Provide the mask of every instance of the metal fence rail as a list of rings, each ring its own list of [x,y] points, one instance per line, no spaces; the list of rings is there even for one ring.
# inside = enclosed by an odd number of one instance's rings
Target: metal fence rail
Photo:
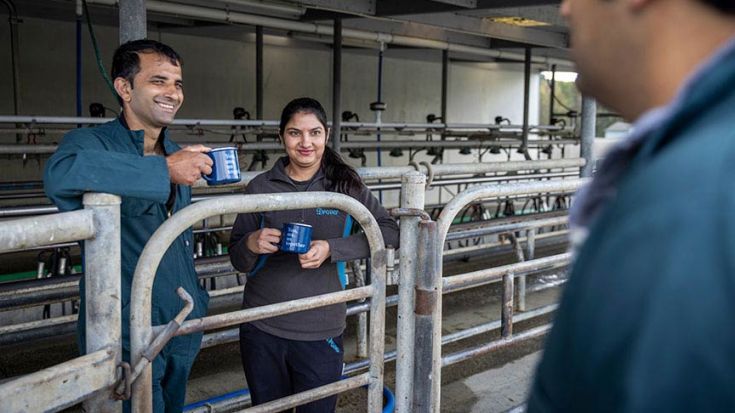
[[[85,240],[87,274],[95,275],[86,277],[87,323],[87,355],[7,382],[0,385],[0,397],[3,412],[58,411],[84,400],[85,410],[104,413],[119,411],[120,403],[110,399],[111,392],[101,391],[110,388],[116,381],[116,371],[121,359],[121,317],[119,197],[114,195],[89,193],[84,195],[85,210],[40,217],[0,222],[0,252],[10,251],[27,247],[52,244],[58,242]]]
[[[413,394],[413,406],[401,411],[440,412],[441,372],[442,366],[458,362],[524,340],[544,334],[549,327],[543,326],[516,335],[512,335],[514,279],[519,272],[534,270],[566,263],[570,258],[568,254],[561,254],[556,256],[526,261],[520,263],[442,278],[442,260],[433,261],[434,257],[427,257],[422,265],[430,269],[435,264],[438,268],[438,275],[432,270],[417,272],[416,289],[423,291],[423,300],[416,299],[416,314],[422,314],[425,322],[416,325],[416,337],[423,337],[424,342],[431,342],[431,348],[414,348],[415,371],[423,373],[414,375]],[[501,309],[501,339],[470,350],[466,350],[447,356],[441,357],[442,293],[449,292],[497,281],[499,277],[503,280],[503,299]],[[454,197],[444,208],[437,221],[437,232],[425,231],[421,237],[426,245],[433,243],[438,256],[443,247],[450,227],[458,213],[471,203],[481,199],[503,197],[525,194],[552,193],[563,193],[576,191],[586,180],[559,180],[546,182],[496,185],[485,185],[472,187]],[[478,326],[478,330],[484,330],[488,326]],[[419,311],[420,302],[423,308]]]
[[[143,354],[153,342],[154,329],[151,325],[151,294],[156,270],[168,246],[183,232],[193,224],[212,215],[324,207],[340,209],[348,213],[363,227],[370,246],[372,267],[371,285],[365,287],[256,308],[185,322],[182,333],[201,331],[207,328],[238,324],[250,320],[289,313],[353,299],[370,297],[370,340],[369,345],[370,363],[369,372],[346,383],[338,382],[311,391],[307,394],[301,393],[275,401],[271,404],[256,407],[253,411],[276,411],[310,401],[367,382],[368,390],[368,412],[378,412],[382,410],[385,298],[385,275],[386,267],[385,248],[380,230],[374,218],[367,208],[351,197],[342,194],[327,192],[314,192],[305,197],[299,193],[230,196],[204,201],[190,206],[180,211],[162,225],[154,234],[146,245],[137,264],[131,294],[131,359],[136,366],[143,358]],[[147,365],[133,385],[133,412],[150,412],[152,404],[151,384],[152,380],[151,368]]]

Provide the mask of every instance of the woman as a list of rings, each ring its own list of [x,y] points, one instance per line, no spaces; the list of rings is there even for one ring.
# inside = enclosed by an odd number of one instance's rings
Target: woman
[[[250,275],[245,286],[243,308],[250,308],[342,290],[346,281],[343,262],[369,256],[369,248],[365,234],[350,235],[352,218],[337,209],[310,209],[239,214],[233,227],[229,249],[232,263],[235,268]],[[345,327],[346,305],[344,303],[243,324],[240,330],[241,356],[253,403],[259,404],[340,380],[343,362],[342,334]],[[398,226],[361,181],[354,169],[344,163],[339,155],[327,146],[329,135],[326,113],[320,103],[310,97],[292,100],[283,110],[280,122],[279,135],[287,155],[278,160],[271,170],[258,176],[248,184],[245,194],[292,192],[331,191],[346,194],[358,200],[370,210],[380,227],[386,245],[398,246]],[[282,225],[291,222],[305,223],[313,227],[312,240],[309,251],[300,255],[278,251]],[[297,407],[297,412],[333,412],[337,401],[334,396]]]

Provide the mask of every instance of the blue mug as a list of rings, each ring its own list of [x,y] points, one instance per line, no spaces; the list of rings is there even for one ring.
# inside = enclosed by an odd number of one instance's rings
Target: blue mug
[[[307,224],[297,223],[285,223],[282,228],[281,240],[279,244],[280,251],[302,254],[307,252],[310,248],[312,232],[312,226]]]
[[[223,147],[213,149],[205,154],[213,160],[212,173],[203,177],[209,186],[229,184],[241,181],[241,174],[238,157],[237,148],[233,147]]]

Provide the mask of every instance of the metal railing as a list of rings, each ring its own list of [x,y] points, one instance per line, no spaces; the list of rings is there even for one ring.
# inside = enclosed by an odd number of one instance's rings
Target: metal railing
[[[441,376],[442,367],[532,338],[541,336],[549,330],[549,325],[537,327],[515,335],[512,334],[514,281],[517,274],[565,265],[571,260],[568,253],[447,277],[442,277],[442,265],[441,254],[450,226],[459,212],[473,202],[481,199],[496,198],[525,194],[552,193],[563,193],[576,191],[586,180],[575,179],[530,183],[475,186],[457,195],[446,205],[435,224],[429,221],[421,222],[418,227],[418,248],[415,308],[415,343],[423,343],[412,348],[413,354],[405,354],[404,358],[413,360],[413,371],[412,400],[406,396],[398,412],[440,412]],[[474,331],[442,337],[442,294],[495,282],[501,279],[503,283],[500,327],[501,339],[442,357],[441,350],[443,342],[452,342],[491,329],[488,325],[475,327]],[[547,307],[534,312],[538,314],[546,314],[556,307]],[[408,373],[397,372],[397,377],[409,377]],[[519,249],[518,240],[513,240],[517,251]],[[396,369],[407,368],[398,364]],[[399,314],[405,314],[399,307]],[[397,408],[400,398],[400,394],[397,398]]]
[[[114,385],[117,379],[117,368],[121,360],[121,339],[120,218],[120,198],[114,195],[89,193],[83,196],[84,210],[39,217],[0,222],[0,252],[8,252],[32,246],[47,245],[59,242],[85,240],[86,256],[86,273],[94,276],[86,276],[87,327],[86,336],[86,355],[60,364],[7,382],[0,385],[0,396],[3,412],[57,411],[84,401],[86,411],[103,412],[119,411],[120,403],[110,399],[111,392],[102,391]]]
[[[369,171],[366,175],[374,179],[402,174],[401,207],[395,211],[401,218],[400,282],[398,295],[390,303],[398,305],[397,349],[386,356],[397,359],[396,384],[396,411],[438,411],[442,366],[452,364],[522,340],[544,334],[549,326],[539,327],[516,335],[512,334],[513,286],[514,276],[566,265],[569,260],[568,254],[531,260],[535,230],[529,228],[563,224],[564,218],[555,218],[474,230],[473,237],[522,229],[527,231],[528,253],[518,255],[520,263],[442,278],[442,251],[449,227],[459,212],[475,200],[530,194],[569,192],[579,187],[581,180],[561,180],[532,183],[475,186],[459,194],[447,204],[436,223],[431,222],[423,211],[426,182],[425,173],[399,167],[392,171]],[[181,327],[169,336],[222,328],[260,319],[346,301],[369,299],[367,303],[353,305],[348,314],[360,314],[369,309],[371,313],[369,360],[354,364],[352,370],[368,367],[368,372],[337,383],[257,407],[254,411],[276,411],[364,385],[369,386],[368,411],[379,411],[382,401],[384,339],[386,252],[379,229],[368,210],[351,198],[338,193],[310,193],[307,199],[297,194],[243,195],[222,197],[199,202],[181,211],[162,225],[147,245],[138,263],[131,296],[131,325],[132,359],[142,374],[134,384],[133,398],[136,411],[150,412],[150,367],[145,365],[143,354],[164,329],[150,326],[151,289],[157,266],[169,244],[191,225],[213,215],[323,207],[338,208],[352,215],[364,228],[371,247],[372,284],[335,293],[187,321],[180,320]],[[53,243],[94,238],[86,243],[87,267],[85,274],[95,274],[95,280],[110,278],[119,281],[119,277],[98,277],[104,271],[119,271],[119,231],[117,237],[118,246],[103,244],[105,225],[119,225],[118,205],[93,204],[91,200],[108,195],[87,194],[84,201],[90,210],[0,222],[0,253]],[[40,410],[66,407],[93,394],[84,382],[79,382],[77,390],[49,400],[31,400],[20,391],[38,381],[70,374],[71,369],[92,361],[110,373],[101,389],[112,386],[119,360],[119,332],[110,331],[109,325],[119,325],[119,300],[116,314],[110,313],[108,320],[117,318],[117,323],[88,328],[88,344],[92,333],[102,342],[116,341],[118,350],[110,353],[114,360],[82,358],[1,385],[0,395],[19,400],[17,411],[35,410],[21,405],[44,406]],[[441,294],[500,281],[504,283],[504,303],[501,320],[441,337]],[[441,357],[441,345],[498,328],[502,329],[502,339],[476,348]],[[96,411],[110,411],[115,404],[106,394],[99,394],[85,403]],[[496,170],[496,165],[480,165],[474,168],[439,171],[448,174],[468,174],[479,169],[485,172]],[[521,319],[550,313],[556,307],[552,305],[522,314]],[[500,168],[555,168],[548,163],[543,167],[534,161]],[[92,291],[110,291],[108,287],[92,285],[88,278],[87,301]],[[580,160],[564,160],[563,167],[579,166]],[[90,343],[89,353],[105,346]],[[117,250],[117,262],[108,261]],[[521,240],[513,238],[517,252]],[[94,323],[94,315],[88,315],[88,323]],[[448,254],[463,252],[451,249]]]
[[[151,326],[151,294],[156,270],[167,248],[179,235],[196,222],[213,215],[323,207],[339,209],[351,215],[362,227],[367,237],[371,252],[372,273],[371,284],[353,289],[186,321],[181,324],[180,328],[168,336],[186,334],[230,326],[261,319],[358,299],[370,299],[369,371],[344,380],[258,406],[250,410],[261,412],[279,411],[334,394],[363,386],[368,386],[368,412],[382,411],[386,263],[385,248],[380,230],[370,211],[353,198],[342,194],[327,192],[311,192],[308,197],[295,193],[235,196],[204,201],[190,206],[180,211],[162,225],[154,234],[146,245],[137,264],[131,294],[131,360],[140,374],[133,383],[132,404],[134,412],[150,412],[152,407],[152,377],[150,364],[145,363],[146,352],[165,331]]]

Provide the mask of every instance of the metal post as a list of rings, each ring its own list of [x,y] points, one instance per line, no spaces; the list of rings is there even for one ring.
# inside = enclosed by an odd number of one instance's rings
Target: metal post
[[[551,79],[550,84],[549,107],[549,125],[553,125],[555,119],[554,115],[555,97],[555,77],[557,64],[553,64],[551,68]]]
[[[133,40],[144,39],[147,37],[146,0],[119,0],[119,43],[121,44]]]
[[[263,26],[256,26],[256,119],[263,119],[263,104],[264,98],[263,87],[264,83],[263,70]]]
[[[377,90],[377,102],[382,103],[383,70],[384,54],[385,45],[382,41],[380,44],[378,57]],[[382,124],[382,113],[385,108],[375,111],[376,117],[375,123]],[[377,159],[377,166],[382,166],[382,154],[379,146],[376,153]],[[377,127],[376,134],[377,142],[381,142],[381,138],[382,138],[380,126]],[[381,203],[382,201],[382,192],[379,193]]]
[[[446,49],[442,49],[442,73],[441,96],[441,115],[443,123],[448,123],[447,116],[447,110],[448,88],[448,77],[449,55],[449,51]]]
[[[437,240],[437,224],[433,221],[423,221],[419,223],[418,256],[418,274],[416,279],[415,316],[415,355],[414,378],[413,407],[412,412],[440,412],[441,358],[441,320],[440,316],[441,278],[439,270],[441,262],[441,254]]]
[[[397,320],[397,350],[396,373],[396,412],[412,412],[414,361],[412,350],[414,346],[414,289],[417,271],[416,253],[417,247],[419,217],[403,216],[400,220],[400,234],[399,265],[400,269],[398,313]],[[411,208],[423,210],[425,199],[425,186],[426,178],[424,174],[415,171],[407,173],[402,176],[401,199],[401,208]]]
[[[16,8],[13,2],[4,2],[8,10],[8,21],[10,25],[10,31],[11,61],[13,96],[13,105],[14,115],[19,115],[20,108],[19,99],[20,101],[19,62],[18,26],[19,20]],[[21,141],[23,136],[19,132],[16,136],[16,143]],[[22,124],[16,124],[16,128],[23,128]]]
[[[581,142],[580,157],[584,158],[586,163],[581,169],[580,177],[591,177],[594,169],[593,158],[593,144],[595,136],[596,118],[596,101],[592,98],[588,96],[582,96],[582,114],[580,136],[581,134]]]
[[[518,282],[518,311],[525,311],[526,307],[526,301],[525,303],[526,293],[526,275],[520,275]],[[507,235],[510,240],[515,252],[517,259],[519,263],[526,261],[523,251],[522,247],[515,234],[512,232],[507,234]],[[511,292],[513,290],[511,287]],[[513,280],[510,281],[513,283]]]
[[[121,326],[121,268],[120,197],[115,195],[88,193],[83,196],[84,207],[92,210],[94,214],[95,237],[85,241],[85,267],[86,337],[86,353],[90,354],[96,351],[105,349],[115,355],[115,366],[121,362],[122,345]],[[111,399],[111,392],[101,392],[84,403],[85,412],[121,412],[121,403]],[[112,376],[116,373],[111,371]]]
[[[509,272],[503,275],[503,299],[501,311],[501,337],[506,338],[510,337],[512,334],[513,301],[514,281],[514,272]]]
[[[82,24],[83,12],[81,0],[77,0],[76,11],[76,72],[76,116],[81,117],[82,115],[82,46],[81,42],[82,34]],[[77,127],[81,127],[81,124],[77,124]]]
[[[368,347],[367,332],[368,326],[367,313],[363,312],[358,314],[357,339],[357,358],[366,358],[368,355]],[[366,280],[365,274],[360,265],[360,260],[355,260],[350,262],[350,265],[354,275],[355,283],[356,287],[361,287],[365,286]],[[363,302],[366,300],[361,300],[358,302]]]
[[[341,124],[341,77],[342,55],[342,21],[341,17],[334,17],[333,40],[333,64],[332,109],[333,115],[331,137],[332,135],[332,149],[339,154],[340,148]]]
[[[531,62],[532,56],[530,47],[526,47],[525,50],[524,73],[524,92],[523,115],[523,128],[521,149],[526,159],[530,160],[531,158],[528,152],[529,124],[530,87],[531,67]]]

